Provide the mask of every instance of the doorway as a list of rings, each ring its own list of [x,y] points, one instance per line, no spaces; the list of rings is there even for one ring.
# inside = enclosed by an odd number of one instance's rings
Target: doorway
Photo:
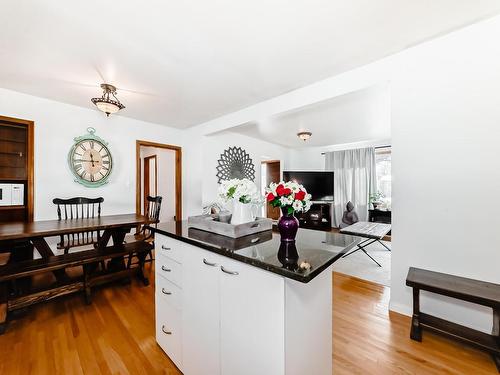
[[[160,214],[160,222],[164,222],[178,220],[182,220],[182,187],[181,182],[182,160],[182,151],[180,147],[176,146],[146,141],[137,140],[136,145],[136,213],[143,214],[147,211],[147,196],[161,196],[163,199]]]
[[[147,212],[147,196],[156,196],[158,189],[158,180],[157,157],[156,153],[153,155],[143,157],[143,164],[142,183],[144,192],[142,202],[143,212]],[[141,151],[145,152],[147,148],[143,148]],[[156,151],[152,148],[154,153]]]
[[[261,177],[262,193],[266,187],[272,182],[279,182],[281,179],[281,165],[279,160],[269,160],[267,161],[262,161],[261,166]],[[265,213],[266,217],[274,220],[278,220],[280,216],[280,211],[279,207],[273,207],[269,204],[266,204],[266,211]]]

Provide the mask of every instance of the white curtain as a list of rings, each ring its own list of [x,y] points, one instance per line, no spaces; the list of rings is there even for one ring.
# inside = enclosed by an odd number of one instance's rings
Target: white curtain
[[[348,201],[352,202],[359,217],[360,221],[368,221],[369,195],[376,193],[376,181],[375,148],[367,148],[328,152],[325,156],[325,164],[326,170],[334,171],[334,202],[333,225],[339,228],[346,205]]]

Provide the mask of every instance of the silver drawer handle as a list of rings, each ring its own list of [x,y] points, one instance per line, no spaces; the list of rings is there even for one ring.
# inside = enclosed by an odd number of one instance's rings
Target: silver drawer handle
[[[161,269],[166,272],[171,272],[171,269],[169,269],[164,266],[162,266]]]
[[[160,247],[164,250],[171,250],[171,248],[169,247],[165,247],[167,246],[163,245]]]
[[[162,289],[162,293],[167,295],[171,295],[173,293],[171,292],[167,292],[163,287]]]
[[[208,262],[204,257],[203,262],[204,264],[210,266],[215,267],[213,266],[217,266],[217,264],[215,263]]]
[[[230,271],[226,270],[222,265],[221,267],[221,271],[228,274],[233,275],[239,275],[239,273],[234,271]]]
[[[165,327],[163,324],[162,329],[163,333],[168,334],[166,335],[171,335],[172,333],[171,331],[167,331],[166,332]]]

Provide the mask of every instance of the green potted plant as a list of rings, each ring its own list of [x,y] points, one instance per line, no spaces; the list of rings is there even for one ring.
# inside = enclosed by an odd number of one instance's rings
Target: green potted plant
[[[378,206],[382,204],[382,203],[381,199],[385,197],[385,196],[381,191],[377,191],[376,193],[370,195],[369,198],[369,203],[371,203],[373,207],[373,209],[377,209]]]

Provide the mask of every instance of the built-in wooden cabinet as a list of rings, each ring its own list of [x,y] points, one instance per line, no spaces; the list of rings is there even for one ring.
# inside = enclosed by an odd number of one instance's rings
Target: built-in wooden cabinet
[[[15,221],[33,221],[34,161],[34,125],[32,121],[0,116],[0,183],[3,188],[2,195],[6,194],[6,186],[12,184],[21,185],[23,193],[22,204],[0,204],[0,222]]]

